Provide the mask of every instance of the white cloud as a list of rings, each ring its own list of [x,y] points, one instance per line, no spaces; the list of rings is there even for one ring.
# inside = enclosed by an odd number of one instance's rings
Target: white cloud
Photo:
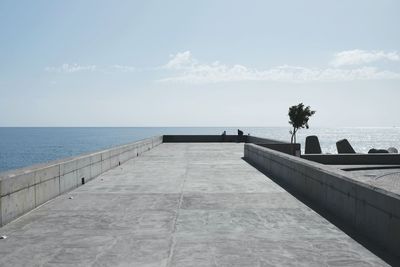
[[[184,52],[178,53],[175,55],[170,55],[170,60],[164,67],[164,68],[169,69],[182,69],[187,68],[192,66],[197,63],[196,62],[192,57],[192,55],[190,51],[186,51]]]
[[[165,66],[169,69],[176,72],[172,76],[159,80],[165,82],[172,81],[176,82],[199,83],[233,82],[238,81],[265,81],[288,82],[296,82],[337,81],[370,80],[393,79],[400,79],[400,73],[382,70],[372,67],[363,67],[352,69],[329,68],[315,69],[303,67],[285,65],[263,70],[252,68],[237,64],[235,65],[229,65],[223,64],[217,61],[210,64],[199,64],[196,60],[192,58],[191,53],[188,51],[183,53],[179,53],[170,60]]]
[[[133,67],[134,66],[118,65],[112,65],[110,68],[113,70],[121,72],[132,72],[137,71],[137,68]]]
[[[133,72],[138,70],[135,67],[131,66],[121,65],[115,64],[117,65],[105,66],[87,65],[71,64],[65,63],[60,66],[56,67],[47,67],[46,66],[45,71],[49,72],[64,73],[71,73],[87,71],[93,72],[95,71],[108,73],[113,72]]]
[[[193,57],[190,51],[181,52],[174,55],[170,55],[170,59],[164,66],[148,69],[152,71],[162,71],[166,72],[168,76],[158,81],[167,82],[207,83],[246,81],[259,81],[292,82],[296,83],[307,82],[317,82],[367,80],[387,80],[400,79],[400,73],[393,71],[380,69],[372,66],[359,66],[355,67],[353,65],[369,63],[380,60],[400,61],[400,55],[396,52],[370,51],[358,50],[348,50],[335,54],[334,59],[331,63],[334,66],[323,68],[312,68],[297,66],[284,65],[266,69],[258,69],[238,64],[230,65],[221,63],[218,61],[211,63],[201,63]],[[64,64],[58,67],[48,67],[44,69],[49,72],[66,73],[84,72],[82,71],[111,73],[116,72],[130,72],[143,71],[132,66],[120,65],[97,66],[93,65]]]
[[[395,52],[373,51],[369,51],[356,49],[354,50],[349,50],[340,52],[335,55],[333,60],[331,64],[336,67],[348,65],[359,65],[383,60],[394,61],[400,61],[400,53],[393,51]]]
[[[45,71],[51,72],[66,73],[71,73],[85,71],[94,71],[98,68],[94,65],[87,65],[69,64],[66,63],[58,67],[47,67],[46,66]]]

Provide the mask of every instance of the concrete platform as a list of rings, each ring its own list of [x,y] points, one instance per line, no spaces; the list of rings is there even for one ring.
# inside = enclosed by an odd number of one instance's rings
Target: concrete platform
[[[384,262],[315,212],[292,196],[283,189],[243,160],[243,144],[229,143],[163,143],[145,154],[107,172],[72,192],[58,197],[0,229],[0,235],[7,235],[7,239],[0,240],[0,266],[296,266],[386,266]]]
[[[378,168],[376,169],[371,169],[359,170],[349,171],[354,180],[361,181],[365,183],[369,184],[378,188],[381,188],[393,193],[400,195],[400,166],[395,168],[391,168],[383,169]]]

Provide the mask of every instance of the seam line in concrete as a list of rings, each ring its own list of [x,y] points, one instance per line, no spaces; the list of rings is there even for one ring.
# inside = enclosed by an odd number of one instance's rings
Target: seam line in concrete
[[[173,230],[172,235],[170,248],[167,262],[166,267],[170,267],[171,266],[172,258],[174,251],[176,243],[175,233],[176,233],[177,226],[177,222],[179,215],[180,210],[182,205],[183,199],[184,188],[186,181],[189,167],[188,166],[189,163],[186,156],[188,151],[188,146],[186,146],[185,153],[185,162],[186,168],[183,181],[181,187],[180,192],[180,196],[177,211],[174,220]]]

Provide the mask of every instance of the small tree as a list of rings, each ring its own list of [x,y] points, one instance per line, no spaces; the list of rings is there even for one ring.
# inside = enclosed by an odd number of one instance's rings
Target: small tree
[[[289,110],[288,115],[290,119],[289,122],[292,126],[294,128],[288,132],[291,134],[291,144],[296,143],[296,134],[299,129],[304,128],[308,129],[309,127],[308,122],[310,117],[316,113],[310,109],[310,106],[304,107],[304,103],[300,103],[300,104],[289,107]]]

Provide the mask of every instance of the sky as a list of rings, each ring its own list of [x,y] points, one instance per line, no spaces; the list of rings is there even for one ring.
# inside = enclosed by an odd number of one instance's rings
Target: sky
[[[104,1],[100,0],[36,1],[0,0],[0,126],[288,126],[288,107],[302,102],[317,111],[310,121],[310,127],[387,127],[400,126],[400,0],[326,0],[238,1],[232,0],[172,1]]]

